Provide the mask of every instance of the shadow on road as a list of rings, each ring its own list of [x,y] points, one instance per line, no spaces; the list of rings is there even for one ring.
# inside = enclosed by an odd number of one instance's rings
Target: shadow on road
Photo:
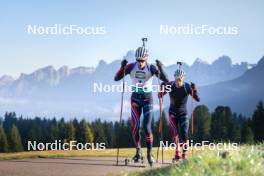
[[[72,160],[87,161],[100,161],[98,162],[103,161],[101,162],[106,161],[115,163],[117,161],[114,159],[97,159],[91,158],[93,159],[85,158],[81,159],[83,158],[65,158],[61,157],[59,158],[48,158],[51,159],[57,159],[68,160]]]

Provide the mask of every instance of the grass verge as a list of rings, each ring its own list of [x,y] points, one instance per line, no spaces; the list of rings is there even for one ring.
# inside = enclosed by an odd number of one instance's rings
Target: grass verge
[[[245,175],[263,176],[264,174],[263,170],[264,166],[264,144],[260,144],[255,146],[247,145],[239,146],[238,150],[230,151],[224,151],[220,152],[213,150],[207,150],[204,152],[196,152],[195,155],[191,156],[187,162],[182,162],[176,165],[173,165],[166,167],[155,169],[148,170],[143,172],[137,172],[128,174],[131,176],[163,176],[176,175],[193,176],[229,175],[233,176],[238,175],[240,176]]]

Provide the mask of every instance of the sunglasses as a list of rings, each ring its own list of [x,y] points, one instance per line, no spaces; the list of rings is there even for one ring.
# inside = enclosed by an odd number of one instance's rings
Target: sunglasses
[[[137,60],[137,62],[144,63],[146,61],[142,60]]]
[[[176,81],[183,81],[183,78],[176,78]]]

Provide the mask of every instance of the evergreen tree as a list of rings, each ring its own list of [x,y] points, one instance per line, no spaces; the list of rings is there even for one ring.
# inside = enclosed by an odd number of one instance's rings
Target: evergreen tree
[[[93,133],[91,129],[88,125],[86,121],[83,119],[80,123],[79,127],[78,131],[79,129],[79,141],[77,141],[84,144],[85,143],[91,143],[94,139]]]
[[[42,138],[41,138],[44,143],[50,142],[50,134],[51,124],[51,120],[49,119],[44,118],[41,122],[41,124],[39,124],[41,130]],[[20,129],[19,130],[20,132]],[[20,133],[21,135],[21,132]]]
[[[35,117],[33,125],[35,127],[33,127],[35,135],[36,135],[36,141],[39,142],[45,142],[44,138],[45,138],[43,133],[46,129],[45,127],[44,129],[44,124],[42,119],[39,117]]]
[[[3,127],[3,120],[1,116],[0,119],[0,127]]]
[[[59,139],[63,141],[65,138],[66,140],[66,126],[64,118],[62,118],[58,123],[59,135]]]
[[[7,138],[4,130],[1,126],[0,129],[0,153],[4,152],[8,152],[8,147],[9,149]]]
[[[204,140],[209,140],[210,136],[210,131],[211,119],[211,115],[208,108],[204,105],[200,105],[196,107],[194,111],[194,141],[199,142],[203,141]]]
[[[242,128],[241,133],[241,139],[242,143],[247,143],[252,144],[254,141],[254,137],[253,133],[251,129],[248,125],[249,124],[245,123]]]
[[[10,149],[12,152],[16,152],[23,151],[23,147],[21,142],[21,138],[17,127],[15,126],[17,125],[12,125],[12,127],[10,131],[9,137],[9,141]]]
[[[37,138],[36,132],[34,127],[30,127],[28,133],[28,140],[31,141],[38,141],[38,136]]]
[[[233,113],[232,117],[230,118],[228,123],[226,123],[226,125],[228,129],[227,134],[227,138],[226,140],[235,142],[239,142],[241,141],[241,137],[240,122],[238,122],[238,118],[236,113]]]
[[[211,122],[211,127],[210,131],[211,139],[214,141],[226,141],[230,140],[231,136],[230,138],[231,131],[230,126],[232,123],[232,113],[230,108],[229,107],[217,106],[215,110],[212,115]]]
[[[237,116],[235,112],[234,115],[233,115],[236,122],[235,122],[239,127],[241,129],[246,121],[248,120],[246,119],[250,119],[245,117],[241,114],[240,114]]]
[[[113,124],[112,122],[108,122],[104,121],[103,126],[103,127],[106,137],[107,140],[106,143],[107,148],[111,148],[114,147],[114,139],[115,137]]]
[[[120,139],[119,138],[119,126],[120,126],[119,122],[115,121],[114,126],[114,131],[115,137],[113,143],[114,141],[114,147],[120,146],[118,144],[118,143]]]
[[[87,142],[89,143],[93,143],[94,139],[94,136],[91,128],[88,124],[87,133]]]
[[[102,123],[100,119],[96,119],[91,125],[94,137],[94,143],[106,143],[107,141],[104,129],[103,128],[103,127]],[[123,127],[123,129],[122,132],[124,129]]]
[[[67,142],[75,140],[75,128],[72,121],[71,121],[67,123],[66,122],[65,129],[65,139]]]
[[[10,113],[5,113],[4,118],[3,127],[6,132],[9,132],[11,129],[13,124],[17,125],[16,124],[17,122],[16,113],[12,112]]]
[[[119,146],[120,148],[129,147],[134,147],[134,143],[132,133],[132,121],[130,120],[128,121],[122,120],[120,124],[120,122],[115,122],[114,128],[115,140],[115,147]],[[143,133],[142,127],[139,131],[139,133],[141,133],[141,135],[145,135]],[[144,146],[143,142],[142,144],[141,142],[142,146]]]
[[[231,125],[230,133],[232,134],[230,134],[231,136],[230,140],[234,142],[240,142],[241,140],[241,128],[238,126],[240,125],[238,125],[234,123],[234,124]]]
[[[252,119],[252,126],[255,139],[255,141],[260,142],[264,140],[264,111],[263,102],[261,102],[263,101],[259,102],[255,111],[254,112]]]
[[[57,125],[55,124],[53,125],[51,125],[50,136],[50,142],[54,142],[55,140],[59,140],[60,139],[59,136],[59,129]]]
[[[75,135],[76,141],[80,141],[80,137],[79,124],[78,120],[75,118],[74,117],[73,122],[72,120],[75,130]]]

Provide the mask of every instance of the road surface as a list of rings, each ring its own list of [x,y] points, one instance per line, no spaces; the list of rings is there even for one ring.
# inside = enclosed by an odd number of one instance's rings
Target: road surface
[[[124,158],[120,158],[120,162],[119,166],[116,166],[115,158],[111,157],[85,157],[77,158],[44,158],[26,159],[16,160],[0,161],[0,176],[90,176],[119,175],[123,175],[126,173],[133,171],[143,171],[147,169],[151,169],[146,163],[142,164],[136,163],[138,164],[131,164],[125,167]],[[159,164],[155,164],[155,168],[162,166]]]

